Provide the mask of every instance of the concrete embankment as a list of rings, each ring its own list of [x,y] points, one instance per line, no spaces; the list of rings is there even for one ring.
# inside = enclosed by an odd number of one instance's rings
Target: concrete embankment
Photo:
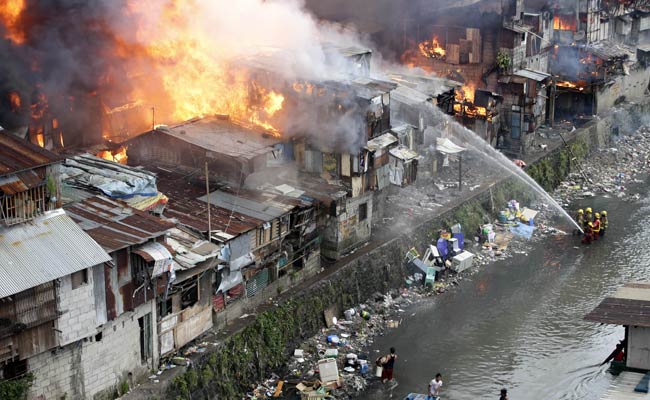
[[[495,212],[510,199],[515,198],[524,204],[534,196],[526,185],[513,179],[505,179],[495,182],[487,182],[472,192],[468,191],[427,218],[420,218],[410,231],[397,233],[388,240],[375,240],[324,271],[280,296],[272,303],[264,304],[254,311],[257,316],[236,323],[228,328],[226,337],[220,336],[219,344],[197,358],[192,368],[183,371],[177,369],[165,372],[157,384],[146,384],[124,397],[129,399],[148,398],[218,398],[231,399],[243,397],[253,383],[262,380],[273,371],[282,369],[295,345],[324,327],[323,311],[334,306],[345,309],[366,301],[374,294],[402,286],[407,275],[403,262],[405,252],[413,246],[420,248],[434,239],[438,230],[454,223],[461,223],[467,237],[473,237],[473,232],[479,224],[492,220]],[[535,154],[528,158],[527,172],[546,189],[551,189],[559,184],[591,150],[607,144],[613,132],[623,133],[629,123],[650,109],[649,104],[627,106],[625,111],[621,110],[588,123],[565,138],[569,145],[559,142],[545,152]]]

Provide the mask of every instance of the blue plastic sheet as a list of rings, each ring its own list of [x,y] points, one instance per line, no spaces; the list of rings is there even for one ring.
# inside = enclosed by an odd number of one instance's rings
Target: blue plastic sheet
[[[448,254],[448,244],[446,239],[440,238],[439,238],[436,245],[441,257],[445,260]]]
[[[510,230],[512,233],[518,236],[524,237],[529,240],[532,236],[534,230],[536,230],[534,226],[525,225],[523,224],[519,224],[519,225],[511,227]]]

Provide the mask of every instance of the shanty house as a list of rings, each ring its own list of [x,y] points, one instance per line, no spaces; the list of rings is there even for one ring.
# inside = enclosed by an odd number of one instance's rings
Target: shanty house
[[[63,214],[69,221],[71,231],[77,231],[91,242],[104,256],[93,268],[61,280],[60,287],[71,290],[70,298],[62,298],[59,302],[62,312],[59,318],[70,326],[70,333],[62,329],[57,352],[43,354],[33,364],[39,371],[32,389],[34,395],[54,396],[58,397],[66,395],[76,398],[88,398],[106,391],[112,392],[121,382],[128,382],[147,373],[158,366],[158,341],[154,339],[156,335],[156,315],[154,292],[161,292],[165,287],[164,283],[154,288],[149,283],[155,262],[149,261],[143,243],[163,239],[165,231],[172,225],[163,222],[156,218],[104,197],[90,197],[82,202],[67,206]],[[85,254],[90,251],[82,248],[83,242],[78,238],[71,246],[70,254]]]
[[[240,184],[250,174],[265,168],[275,163],[282,163],[284,155],[283,140],[267,133],[246,128],[231,121],[226,117],[210,117],[190,121],[170,127],[164,126],[139,136],[127,142],[129,163],[133,165],[141,165],[153,163],[171,165],[181,165],[194,168],[204,168],[206,161],[211,172],[220,174],[222,179],[235,184]]]

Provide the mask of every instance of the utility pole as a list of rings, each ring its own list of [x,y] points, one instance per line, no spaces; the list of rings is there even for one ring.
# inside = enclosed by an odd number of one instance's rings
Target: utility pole
[[[155,107],[151,107],[152,115],[152,131],[155,130]]]
[[[211,207],[210,196],[208,168],[208,162],[206,159],[205,164],[205,182],[206,188],[207,208],[208,230],[208,239],[211,243]]]

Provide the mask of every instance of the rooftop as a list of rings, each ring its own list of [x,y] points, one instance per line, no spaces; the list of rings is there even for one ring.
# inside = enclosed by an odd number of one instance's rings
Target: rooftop
[[[632,325],[646,327],[650,327],[650,282],[641,282],[637,283],[628,283],[619,288],[613,296],[605,298],[597,307],[584,317],[585,320],[595,322],[618,325]]]
[[[174,227],[176,225],[142,211],[133,208],[121,202],[102,196],[95,196],[67,206],[65,210],[78,225],[108,252],[113,252],[134,245],[144,243],[151,239],[164,235],[166,231]]]
[[[156,185],[156,178],[155,174],[142,169],[124,165],[88,154],[82,154],[65,160],[61,168],[61,179],[64,183],[63,188],[64,196],[69,201],[81,200],[99,194],[103,194],[109,197],[123,200],[133,207],[142,210],[148,210],[166,202],[166,197],[159,192]]]
[[[102,263],[111,260],[110,256],[60,208],[36,218],[28,223],[17,225],[7,228],[0,228],[0,298],[6,297]]]
[[[248,189],[242,189],[235,192],[217,191],[211,192],[209,196],[203,196],[198,199],[205,202],[209,201],[211,204],[266,222],[271,221],[288,213],[293,209],[301,204],[300,200],[295,199],[278,194],[264,192],[260,192]]]
[[[208,232],[207,211],[207,204],[197,199],[205,194],[205,177],[200,170],[180,167],[168,168],[161,166],[146,166],[148,170],[156,173],[158,177],[158,188],[168,196],[169,202],[164,212],[165,217],[175,219],[181,224],[192,228],[200,232]],[[241,234],[262,225],[264,221],[244,215],[232,210],[210,205],[211,228],[214,234],[225,236]],[[220,187],[211,181],[210,185],[213,190]]]
[[[619,400],[650,399],[650,394],[635,391],[635,389],[642,380],[645,374],[636,372],[624,371],[616,377],[607,391],[600,400]]]
[[[190,121],[171,127],[159,127],[152,133],[168,135],[178,139],[218,154],[222,154],[230,157],[248,160],[273,151],[273,146],[282,142],[281,138],[275,137],[261,130],[253,130],[237,124],[227,118],[209,117]]]
[[[22,139],[3,132],[0,135],[0,176],[11,173],[13,173],[48,165],[61,161],[61,159],[58,155]]]

